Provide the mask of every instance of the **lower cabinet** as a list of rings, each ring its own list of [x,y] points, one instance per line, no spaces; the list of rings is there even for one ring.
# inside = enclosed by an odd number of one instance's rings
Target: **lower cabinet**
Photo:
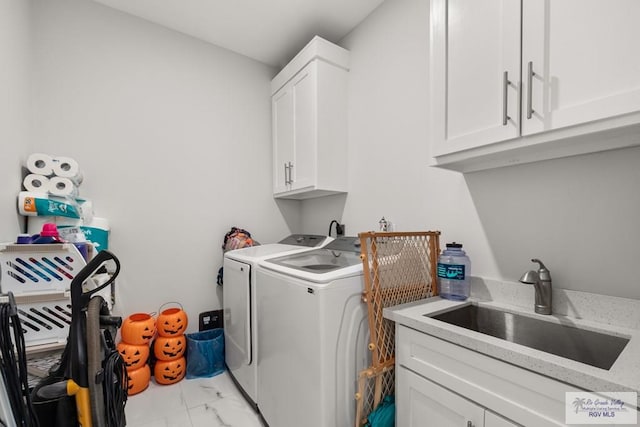
[[[518,425],[431,381],[403,367],[399,367],[396,372],[397,378],[396,388],[397,406],[397,427],[514,427]]]
[[[585,390],[443,340],[400,324],[396,324],[396,398],[398,427],[427,426],[485,427],[506,426],[545,427],[565,426],[565,393]]]

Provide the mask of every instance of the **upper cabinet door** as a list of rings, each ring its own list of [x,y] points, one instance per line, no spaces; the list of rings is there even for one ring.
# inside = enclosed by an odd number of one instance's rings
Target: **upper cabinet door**
[[[471,1],[465,0],[432,0],[431,5],[431,66],[432,124],[435,156],[518,137],[520,130],[520,23],[521,9],[519,1],[504,0]]]
[[[291,167],[290,177],[291,181],[291,191],[313,186],[315,182],[317,155],[317,128],[318,124],[317,109],[318,100],[317,69],[316,63],[310,63],[294,78],[292,84],[294,107],[293,121],[294,125],[294,160]]]
[[[553,1],[523,0],[522,70],[523,90],[523,115],[522,134],[526,135],[640,111],[640,57],[637,53],[640,39],[640,2],[636,0],[571,0]]]
[[[273,185],[274,193],[278,193],[286,191],[290,188],[290,169],[294,159],[294,121],[292,120],[294,108],[294,99],[292,87],[290,85],[282,88],[272,96],[272,110],[273,154]]]

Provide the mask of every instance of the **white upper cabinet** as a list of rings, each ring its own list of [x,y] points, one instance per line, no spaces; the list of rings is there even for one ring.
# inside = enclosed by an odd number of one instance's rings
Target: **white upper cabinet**
[[[519,130],[520,30],[520,1],[509,1],[433,0],[432,5],[432,56],[431,61],[433,82],[432,89],[433,107],[434,155],[464,150],[472,147],[518,137]]]
[[[640,36],[640,3],[636,0],[566,0],[551,2],[527,0],[523,2],[523,41],[522,46],[523,98],[526,104],[522,128],[523,135],[569,126],[633,112],[640,110],[640,57],[637,53]]]
[[[640,3],[636,0],[568,0],[548,2],[536,0],[487,0],[476,2],[461,0],[431,0],[431,70],[433,153],[437,165],[463,171],[471,171],[513,164],[606,150],[640,144],[640,55],[634,55],[640,35]]]
[[[272,81],[273,173],[273,185],[274,197],[281,198],[302,199],[347,192],[347,103],[348,51],[316,36]]]
[[[289,187],[289,168],[293,161],[294,147],[294,134],[295,128],[291,119],[293,116],[293,90],[283,90],[272,96],[273,167],[274,184],[274,194],[285,192]]]

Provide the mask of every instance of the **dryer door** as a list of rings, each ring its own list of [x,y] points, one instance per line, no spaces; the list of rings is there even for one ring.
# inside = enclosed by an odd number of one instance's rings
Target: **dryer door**
[[[223,299],[224,319],[225,353],[226,363],[232,371],[244,365],[250,364],[252,355],[251,342],[250,299],[251,276],[250,265],[226,258],[225,257],[223,267],[224,276]]]

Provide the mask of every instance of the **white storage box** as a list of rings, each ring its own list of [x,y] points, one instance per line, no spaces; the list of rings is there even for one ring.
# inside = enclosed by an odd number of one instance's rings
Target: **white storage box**
[[[68,337],[71,320],[71,301],[69,292],[34,295],[23,295],[15,298],[26,347],[29,352],[52,349],[64,346]]]
[[[68,336],[71,318],[70,283],[86,264],[84,259],[73,244],[20,245],[14,244],[0,245],[0,291],[6,295],[9,291],[14,294],[26,345],[30,349],[57,347],[65,344]]]
[[[16,296],[37,293],[64,292],[69,290],[71,282],[75,276],[86,264],[85,260],[73,244],[66,243],[62,244],[29,244],[25,245],[13,244],[0,245],[0,290],[4,295],[11,291]]]

